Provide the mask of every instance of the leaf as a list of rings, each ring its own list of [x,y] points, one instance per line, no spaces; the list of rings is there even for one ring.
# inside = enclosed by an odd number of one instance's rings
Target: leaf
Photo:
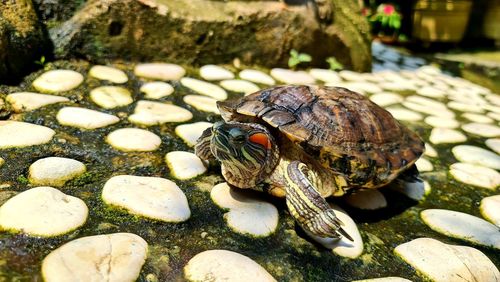
[[[302,53],[298,55],[298,60],[301,62],[310,62],[312,59],[313,58],[309,55],[304,53]]]
[[[299,64],[301,62],[295,57],[290,57],[288,61],[288,65],[291,69],[292,68]]]
[[[291,57],[298,57],[299,54],[297,50],[294,49],[293,48],[290,52]]]

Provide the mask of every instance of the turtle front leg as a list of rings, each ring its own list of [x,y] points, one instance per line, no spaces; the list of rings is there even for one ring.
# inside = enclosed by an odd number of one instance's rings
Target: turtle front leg
[[[343,223],[337,218],[334,212],[315,187],[322,185],[318,176],[303,163],[296,161],[292,161],[288,166],[285,173],[286,183],[286,202],[289,210],[292,215],[299,223],[303,228],[315,235],[320,237],[341,238],[342,235],[352,241],[353,240],[342,228]]]

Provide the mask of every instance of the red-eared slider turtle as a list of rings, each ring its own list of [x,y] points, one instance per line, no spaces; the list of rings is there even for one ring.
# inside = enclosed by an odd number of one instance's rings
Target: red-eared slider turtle
[[[407,181],[419,181],[415,162],[424,151],[424,144],[418,136],[396,120],[392,115],[363,96],[344,88],[313,86],[279,86],[260,91],[236,100],[218,102],[218,107],[224,120],[216,123],[202,134],[195,148],[196,153],[200,158],[208,160],[214,157],[220,162],[223,176],[231,186],[268,192],[274,196],[285,197],[290,212],[303,228],[317,236],[338,238],[342,235],[350,238],[341,227],[341,223],[324,198],[330,196],[341,196],[351,188],[379,188],[399,177]]]

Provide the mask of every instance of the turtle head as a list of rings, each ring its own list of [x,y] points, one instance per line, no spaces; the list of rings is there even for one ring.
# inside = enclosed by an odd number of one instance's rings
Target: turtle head
[[[279,160],[279,150],[276,141],[268,129],[260,124],[252,123],[226,122],[222,121],[214,124],[211,130],[211,137],[210,150],[213,156],[222,163],[224,177],[230,183],[241,188],[249,188],[261,182],[271,174]]]

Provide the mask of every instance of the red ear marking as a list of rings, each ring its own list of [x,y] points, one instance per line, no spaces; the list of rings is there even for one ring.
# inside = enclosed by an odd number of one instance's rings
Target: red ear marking
[[[271,143],[269,139],[266,134],[262,133],[254,133],[256,134],[252,134],[249,138],[249,142],[250,141],[254,143],[259,144],[263,146],[267,149],[271,149]]]

